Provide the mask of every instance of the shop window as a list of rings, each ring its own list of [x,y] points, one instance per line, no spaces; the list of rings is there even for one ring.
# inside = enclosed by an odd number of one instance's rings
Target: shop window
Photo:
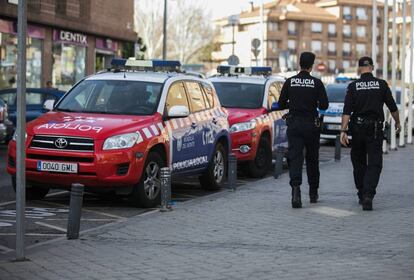
[[[0,89],[5,88],[16,87],[17,79],[17,36],[13,34],[0,33]],[[42,40],[28,37],[27,40],[27,46],[26,57],[27,61],[26,80],[27,78],[26,86],[29,87],[37,88],[41,86],[41,72],[42,68],[41,64],[42,60]]]
[[[60,89],[67,90],[71,88],[74,84],[85,76],[85,70],[86,48],[82,46],[72,45],[67,44],[63,43],[58,43],[53,46],[53,70],[52,74],[53,84]]]

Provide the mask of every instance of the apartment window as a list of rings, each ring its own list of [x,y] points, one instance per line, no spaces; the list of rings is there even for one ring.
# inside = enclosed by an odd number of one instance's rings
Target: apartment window
[[[344,43],[343,44],[343,55],[346,56],[350,56],[351,54],[351,44],[346,42]]]
[[[279,23],[277,22],[271,21],[273,22],[269,22],[269,31],[274,32],[279,30]]]
[[[269,45],[270,48],[273,53],[277,52],[278,46],[278,41],[276,40],[270,40],[268,41]]]
[[[311,25],[311,31],[315,33],[322,33],[322,29],[323,29],[322,23],[313,22]]]
[[[296,41],[294,40],[288,40],[288,49],[291,51],[296,51]]]
[[[367,20],[368,18],[368,16],[366,12],[366,8],[362,7],[357,7],[356,10],[356,16],[358,20]]]
[[[366,45],[364,44],[357,44],[356,46],[356,50],[359,56],[365,55],[366,53]]]
[[[358,38],[362,38],[366,37],[366,27],[364,26],[358,26],[356,30],[357,36]]]
[[[336,36],[336,24],[329,24],[328,27],[328,35],[331,36]]]
[[[328,68],[330,71],[334,71],[336,68],[336,61],[334,60],[328,60]]]
[[[343,9],[343,16],[345,20],[351,20],[352,18],[351,7],[347,6],[344,6]]]
[[[297,33],[296,26],[296,22],[289,21],[288,24],[288,34],[291,35],[296,35]]]
[[[343,25],[343,33],[344,37],[349,38],[350,38],[352,34],[351,31],[351,26],[349,25]]]
[[[334,42],[328,42],[328,54],[331,55],[335,55],[336,53],[336,43]]]
[[[319,53],[322,51],[322,42],[318,40],[312,40],[311,44],[311,48],[312,52]]]
[[[346,69],[350,68],[350,61],[348,60],[343,60],[343,61],[342,65],[343,63],[343,68]]]

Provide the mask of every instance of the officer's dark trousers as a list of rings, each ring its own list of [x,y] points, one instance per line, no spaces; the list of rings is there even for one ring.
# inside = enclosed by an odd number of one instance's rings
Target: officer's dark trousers
[[[354,179],[356,187],[358,190],[358,195],[361,199],[365,196],[373,198],[376,193],[376,188],[378,184],[382,167],[382,146],[383,138],[382,129],[378,129],[376,138],[374,134],[374,125],[353,125],[352,132],[352,139],[351,158],[354,170]]]
[[[302,174],[304,158],[304,147],[306,151],[305,155],[308,180],[310,191],[319,189],[319,179],[320,175],[319,168],[320,128],[316,127],[313,119],[294,118],[289,125],[287,130],[288,142],[289,142],[288,157],[290,180],[290,186],[300,186],[302,183]]]

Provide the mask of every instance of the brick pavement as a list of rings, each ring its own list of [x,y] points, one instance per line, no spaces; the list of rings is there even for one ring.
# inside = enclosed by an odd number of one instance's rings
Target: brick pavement
[[[61,240],[28,252],[29,261],[21,263],[0,262],[0,279],[126,279],[325,279],[414,279],[414,196],[413,179],[414,145],[385,156],[384,170],[372,212],[363,212],[358,204],[353,185],[350,158],[345,158],[339,163],[324,164],[321,169],[321,201],[316,205],[309,205],[306,188],[304,188],[304,209],[290,209],[288,177],[285,173],[280,180],[268,178],[247,185],[234,192],[226,192],[180,204],[171,213],[160,213],[139,217],[85,234],[80,240],[73,241]]]

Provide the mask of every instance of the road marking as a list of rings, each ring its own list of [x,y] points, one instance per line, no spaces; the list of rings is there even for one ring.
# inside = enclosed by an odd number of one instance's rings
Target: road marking
[[[109,222],[118,220],[120,219],[101,219],[97,218],[93,219],[94,218],[89,219],[87,218],[85,219],[81,219],[81,221],[98,222],[100,221],[105,222],[105,221]],[[45,221],[66,221],[69,219],[67,218],[58,218],[54,219],[53,218],[49,219],[45,219]]]
[[[14,226],[10,223],[4,222],[0,222],[0,227],[9,227]]]
[[[64,233],[26,233],[25,236],[46,236],[44,237],[51,236],[60,236],[58,237],[65,235]],[[17,234],[13,233],[0,233],[0,236],[14,236]]]
[[[53,229],[66,233],[66,229],[56,226],[48,224],[49,223],[39,222],[35,222],[35,224],[47,227]]]
[[[3,251],[0,253],[6,253],[14,251],[14,250],[9,248],[5,246],[0,245],[0,251]]]
[[[348,217],[357,214],[354,212],[340,209],[324,206],[320,206],[316,207],[310,208],[310,211],[320,214],[321,214],[333,217],[340,218]]]
[[[51,197],[66,193],[68,193],[68,191],[63,191],[59,192],[53,193],[47,195],[46,197]],[[14,201],[11,201],[0,203],[0,206],[4,206],[16,203],[15,199]]]

